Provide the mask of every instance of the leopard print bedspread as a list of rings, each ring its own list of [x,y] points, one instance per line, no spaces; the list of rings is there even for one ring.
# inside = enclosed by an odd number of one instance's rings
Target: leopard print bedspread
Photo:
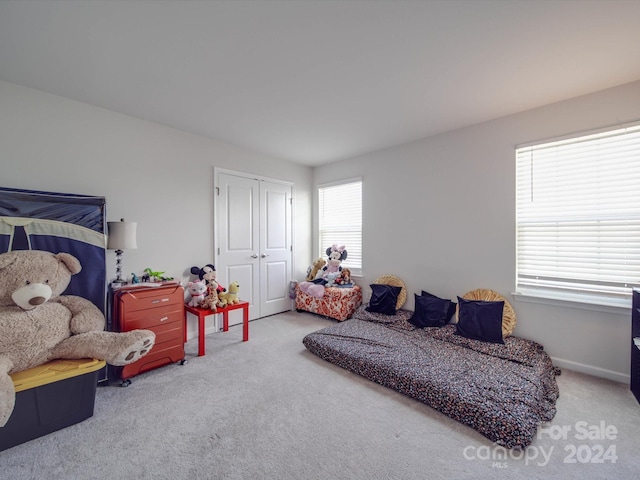
[[[453,419],[473,428],[492,441],[507,448],[525,448],[534,438],[540,424],[552,420],[556,411],[555,404],[559,394],[555,376],[559,373],[540,344],[514,336],[507,337],[504,344],[482,342],[455,335],[455,325],[433,328],[417,329],[407,321],[408,315],[401,315],[392,320],[370,318],[366,320],[356,318],[310,333],[302,341],[308,350],[326,360],[375,382],[423,402]]]

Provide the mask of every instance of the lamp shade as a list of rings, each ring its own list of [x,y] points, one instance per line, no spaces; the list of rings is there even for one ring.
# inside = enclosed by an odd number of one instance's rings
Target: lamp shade
[[[122,219],[118,222],[107,222],[108,228],[108,237],[107,248],[109,249],[116,250],[137,249],[136,231],[137,227],[137,222],[127,222]]]

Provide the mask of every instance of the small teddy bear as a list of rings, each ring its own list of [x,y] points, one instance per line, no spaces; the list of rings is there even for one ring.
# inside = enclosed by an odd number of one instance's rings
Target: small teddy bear
[[[316,279],[318,272],[328,263],[324,259],[320,257],[314,261],[312,265],[307,269],[307,275],[305,280],[310,282]]]
[[[340,277],[336,279],[336,285],[339,286],[345,287],[352,286],[351,279],[351,273],[349,269],[347,268],[343,268]]]

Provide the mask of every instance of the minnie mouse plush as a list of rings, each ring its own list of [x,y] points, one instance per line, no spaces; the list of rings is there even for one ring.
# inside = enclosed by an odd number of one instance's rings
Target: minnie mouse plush
[[[339,246],[335,243],[332,247],[327,248],[326,253],[328,257],[327,265],[324,266],[322,270],[323,271],[322,278],[326,280],[327,276],[331,273],[342,272],[341,262],[347,258],[347,252],[344,245]]]

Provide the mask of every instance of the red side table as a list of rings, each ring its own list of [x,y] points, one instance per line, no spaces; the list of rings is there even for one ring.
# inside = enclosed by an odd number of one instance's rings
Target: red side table
[[[185,344],[187,341],[187,331],[186,324],[188,311],[198,317],[198,356],[205,356],[205,317],[210,315],[223,314],[223,331],[227,332],[229,328],[228,312],[234,310],[243,309],[243,342],[249,341],[249,302],[241,301],[239,303],[220,308],[216,311],[185,305],[184,322],[185,320],[184,338]]]

